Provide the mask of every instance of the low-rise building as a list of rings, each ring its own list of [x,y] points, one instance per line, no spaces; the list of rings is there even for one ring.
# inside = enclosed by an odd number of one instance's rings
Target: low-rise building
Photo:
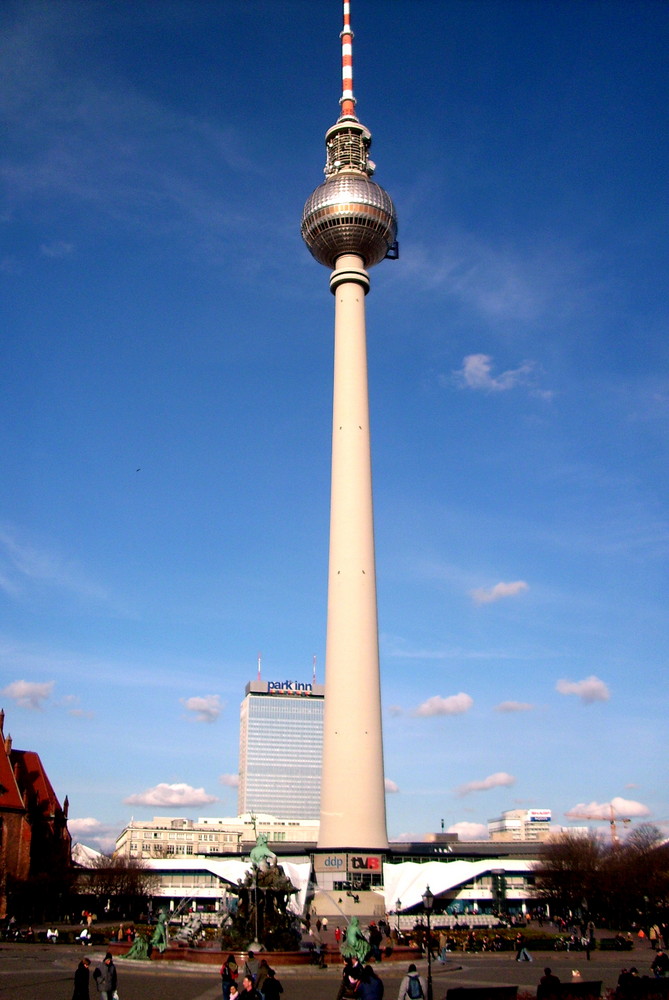
[[[153,859],[185,857],[226,856],[248,854],[260,833],[265,834],[270,844],[276,847],[291,844],[300,845],[307,850],[316,843],[318,832],[318,823],[296,820],[282,820],[266,814],[251,815],[247,814],[239,817],[190,819],[181,817],[155,817],[151,820],[132,820],[124,829],[116,840],[115,853],[118,857],[141,859]]]

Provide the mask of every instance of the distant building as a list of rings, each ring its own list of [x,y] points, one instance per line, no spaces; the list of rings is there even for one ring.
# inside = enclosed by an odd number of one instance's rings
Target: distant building
[[[180,817],[156,817],[152,820],[132,820],[116,839],[115,856],[142,859],[173,859],[192,857],[247,855],[256,842],[257,832],[266,834],[271,847],[277,849],[290,845],[298,845],[306,851],[316,843],[319,823],[280,819],[264,814],[227,818],[200,818],[196,821]]]
[[[504,812],[501,818],[488,821],[488,829],[490,840],[498,842],[529,841],[543,841],[549,838],[554,831],[551,824],[552,815],[549,809],[518,809]]]
[[[292,681],[258,681],[247,683],[240,713],[240,747],[238,811],[240,815],[264,813],[286,820],[317,822],[320,815],[320,801],[323,737],[324,686]]]
[[[71,840],[67,826],[68,801],[66,797],[62,809],[37,752],[13,749],[11,736],[4,736],[4,711],[0,711],[0,919],[6,915],[8,896],[14,886],[20,890],[20,884],[41,876],[54,876],[68,868],[70,863]]]

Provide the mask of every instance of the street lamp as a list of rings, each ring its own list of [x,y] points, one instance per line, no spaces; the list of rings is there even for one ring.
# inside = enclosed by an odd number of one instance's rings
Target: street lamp
[[[426,889],[422,897],[423,906],[427,921],[427,1000],[433,1000],[432,968],[430,916],[434,905],[434,896],[427,885]]]

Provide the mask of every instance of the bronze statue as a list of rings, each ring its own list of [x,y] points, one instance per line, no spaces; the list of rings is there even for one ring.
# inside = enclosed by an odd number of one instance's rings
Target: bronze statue
[[[148,939],[145,935],[138,933],[131,947],[124,957],[134,960],[149,960],[149,943]]]
[[[256,846],[250,851],[250,859],[253,867],[262,871],[266,870],[269,866],[277,866],[277,856],[268,847],[268,836],[262,832],[257,835]]]
[[[202,937],[204,932],[203,928],[202,919],[196,914],[192,914],[184,926],[182,926],[174,937],[174,941],[179,944],[191,946],[195,943],[197,939]]]
[[[361,930],[358,916],[352,916],[348,925],[345,936],[340,949],[341,953],[344,958],[357,958],[360,963],[364,964],[370,951],[368,943]]]
[[[161,953],[165,951],[167,947],[168,937],[168,927],[167,929],[168,917],[166,909],[161,909],[158,916],[158,921],[153,933],[150,943],[152,947],[157,949]]]

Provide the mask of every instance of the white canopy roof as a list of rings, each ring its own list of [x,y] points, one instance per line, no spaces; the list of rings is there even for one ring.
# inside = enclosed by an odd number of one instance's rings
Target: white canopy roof
[[[239,880],[243,881],[250,867],[249,861],[207,859],[202,857],[182,857],[172,859],[148,859],[144,862],[148,867],[157,872],[194,871],[209,872],[223,881],[236,886]],[[311,867],[310,862],[300,863],[280,860],[279,864],[298,892],[290,896],[287,907],[290,912],[301,915],[305,905]]]
[[[401,900],[401,910],[408,909],[420,903],[423,894],[428,886],[435,896],[465,884],[482,875],[495,871],[502,871],[506,874],[522,874],[532,871],[533,863],[528,861],[495,858],[472,861],[458,860],[451,861],[407,862],[396,865],[387,863],[383,864],[385,906],[387,911],[395,911],[397,907],[397,900]]]

